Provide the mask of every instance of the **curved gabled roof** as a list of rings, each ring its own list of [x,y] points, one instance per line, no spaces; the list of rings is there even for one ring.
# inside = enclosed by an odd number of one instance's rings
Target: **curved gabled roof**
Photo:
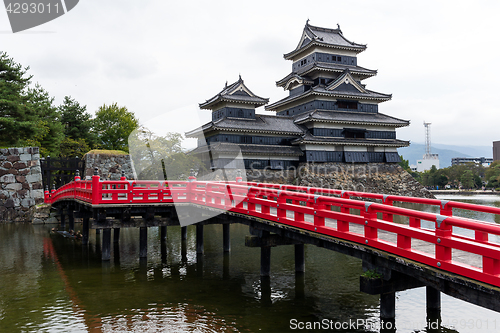
[[[199,104],[200,109],[213,109],[214,106],[220,102],[231,102],[249,104],[255,108],[268,103],[270,99],[260,97],[251,92],[246,86],[244,82],[240,76],[238,81],[228,86],[227,83],[223,90],[213,97],[204,102]]]
[[[301,135],[303,131],[300,126],[295,124],[292,117],[286,117],[282,116],[278,117],[273,115],[261,115],[257,114],[255,119],[232,118],[228,117],[220,119],[216,121],[212,121],[195,130],[185,133],[186,137],[196,137],[202,133],[206,133],[212,131],[240,132],[276,134],[296,136],[294,135]]]
[[[396,118],[380,113],[361,112],[343,111],[325,111],[317,110],[312,112],[302,114],[298,116],[294,120],[296,124],[303,124],[309,122],[320,122],[339,123],[357,125],[373,125],[397,127],[401,127],[408,126],[410,122],[409,121]]]
[[[309,24],[309,20],[307,20],[302,36],[295,50],[284,55],[284,58],[288,60],[292,58],[297,54],[313,46],[322,46],[346,50],[354,51],[358,53],[363,51],[366,49],[366,45],[354,43],[345,38],[342,33],[339,26],[335,29],[325,28],[313,26]]]
[[[378,146],[401,147],[406,147],[410,145],[409,141],[407,141],[396,139],[349,139],[343,138],[325,137],[321,137],[315,136],[309,133],[306,133],[301,137],[292,141],[292,145],[303,144],[316,144],[323,145],[327,144],[344,145],[352,146],[356,145],[361,146]]]
[[[325,87],[319,86],[315,86],[309,90],[300,94],[296,95],[292,95],[282,99],[272,104],[265,107],[266,110],[271,111],[276,111],[278,108],[295,101],[300,100],[308,96],[314,95],[317,96],[331,96],[337,98],[345,99],[366,100],[371,100],[381,102],[387,101],[391,99],[393,95],[375,92],[367,89],[363,88],[364,92],[359,91],[351,89],[352,90],[343,89],[345,86],[336,87],[337,89],[330,90]]]

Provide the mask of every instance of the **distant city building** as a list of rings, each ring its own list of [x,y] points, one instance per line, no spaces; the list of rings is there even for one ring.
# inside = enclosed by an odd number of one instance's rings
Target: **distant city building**
[[[439,157],[438,154],[431,154],[431,144],[430,127],[431,123],[424,122],[425,132],[425,153],[422,159],[417,161],[417,165],[411,165],[410,167],[412,171],[424,172],[424,171],[432,169],[433,164],[438,170],[440,167]]]
[[[495,161],[500,160],[500,141],[494,141],[493,144],[493,160]]]
[[[424,154],[423,159],[419,160],[417,160],[417,164],[415,170],[415,171],[422,172],[426,171],[431,169],[433,165],[438,169],[440,168],[440,163],[438,154]]]
[[[485,167],[489,166],[493,162],[493,158],[478,157],[476,158],[456,157],[457,158],[452,158],[451,162],[452,166],[455,165],[461,165],[469,163],[481,164]]]
[[[275,84],[288,92],[288,96],[269,105],[268,100],[253,93],[241,79],[224,87],[218,94],[199,105],[201,109],[210,110],[212,114],[212,121],[195,130],[186,133],[187,137],[198,138],[198,147],[189,153],[198,156],[211,168],[231,168],[236,154],[241,150],[246,168],[258,168],[284,169],[297,166],[299,162],[392,163],[401,162],[396,148],[408,146],[410,142],[396,139],[396,129],[410,125],[408,121],[379,113],[379,104],[391,99],[391,95],[368,90],[362,81],[376,75],[377,71],[358,66],[357,55],[366,49],[366,45],[358,44],[347,40],[340,29],[332,29],[312,26],[307,21],[297,47],[283,57],[292,62],[292,72]],[[276,112],[275,116],[255,113],[255,109],[264,105],[266,110]]]

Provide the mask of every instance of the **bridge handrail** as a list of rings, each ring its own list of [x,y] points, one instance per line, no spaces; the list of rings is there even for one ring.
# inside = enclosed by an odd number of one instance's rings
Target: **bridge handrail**
[[[45,191],[45,202],[52,203],[67,199],[80,200],[94,205],[190,202],[265,219],[374,247],[413,260],[500,287],[500,244],[488,240],[488,234],[500,235],[500,226],[496,224],[453,216],[453,208],[473,210],[487,213],[500,214],[500,208],[441,200],[328,189],[311,188],[291,185],[263,184],[248,182],[222,182],[196,181],[193,176],[187,181],[141,181],[121,179],[116,181],[101,181],[99,176],[93,176],[91,180],[80,180],[78,176],[74,181],[51,192]],[[437,205],[441,208],[439,213],[424,212],[392,205],[397,201]],[[453,250],[464,251],[481,257],[483,261],[475,267],[453,260]],[[423,252],[412,248],[412,240],[432,244],[434,249],[433,253]],[[453,226],[474,231],[474,237],[469,237],[456,233]],[[400,216],[408,220],[408,224],[393,223],[394,216]],[[422,221],[431,221],[433,228],[422,227]],[[381,202],[362,201],[355,198],[375,199]],[[360,226],[357,232],[353,229],[356,225]]]

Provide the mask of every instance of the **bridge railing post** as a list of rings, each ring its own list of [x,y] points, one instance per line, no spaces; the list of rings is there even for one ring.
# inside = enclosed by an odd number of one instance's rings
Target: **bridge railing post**
[[[93,205],[98,204],[101,202],[102,196],[102,190],[100,182],[100,177],[98,174],[98,170],[97,166],[94,170],[94,174],[92,177],[92,203]]]
[[[314,223],[315,227],[320,226],[325,226],[325,217],[319,215],[321,214],[324,209],[325,211],[326,206],[324,202],[322,202],[321,197],[318,195],[314,195],[313,203],[314,213]]]
[[[393,214],[387,213],[384,212],[382,218],[384,221],[393,222]],[[389,199],[385,199],[384,201],[383,199],[383,204],[391,206],[393,205],[393,201]]]
[[[372,225],[372,222],[377,220],[377,213],[370,208],[372,202],[365,202],[365,208],[363,214],[363,215],[365,222],[364,230],[365,238],[370,239],[374,239],[374,240],[378,238],[378,229]]]
[[[440,267],[442,262],[451,261],[452,257],[452,250],[450,247],[441,245],[443,240],[451,238],[452,232],[452,226],[445,221],[448,216],[442,215],[437,215],[436,218],[435,234],[437,238],[437,242],[435,248],[435,255],[438,262],[438,266]]]
[[[338,219],[337,222],[337,230],[343,232],[349,232],[349,222]],[[340,212],[345,214],[349,214],[350,212],[350,208],[342,204],[340,207]],[[341,193],[341,195],[340,197],[344,199],[348,199],[351,197],[346,193]]]
[[[188,182],[186,188],[186,194],[187,200],[188,202],[192,202],[196,195],[194,191],[196,188],[196,179],[194,169],[191,169],[190,175],[188,178]]]

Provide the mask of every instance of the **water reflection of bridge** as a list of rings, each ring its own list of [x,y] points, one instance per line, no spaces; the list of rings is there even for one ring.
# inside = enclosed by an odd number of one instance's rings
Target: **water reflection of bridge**
[[[166,239],[166,228],[180,223],[185,216],[179,216],[177,208],[188,207],[191,220],[196,219],[196,252],[201,255],[204,251],[203,229],[206,224],[221,224],[223,233],[223,251],[230,252],[230,224],[237,223],[248,225],[251,233],[246,239],[246,246],[261,247],[261,275],[264,287],[269,282],[271,247],[293,245],[295,249],[295,271],[300,274],[305,271],[304,244],[311,244],[362,259],[366,273],[360,279],[360,290],[370,294],[380,294],[381,319],[395,319],[395,292],[411,288],[426,286],[428,315],[432,318],[440,315],[440,292],[500,312],[500,246],[495,237],[500,234],[500,225],[453,216],[453,209],[462,209],[500,215],[500,208],[438,200],[284,185],[233,182],[201,182],[192,177],[187,181],[108,181],[101,181],[96,174],[91,181],[81,181],[78,177],[72,182],[51,193],[46,192],[46,202],[58,207],[62,212],[61,225],[66,228],[66,215],[70,229],[74,229],[74,214],[83,218],[83,244],[87,244],[90,227],[102,231],[102,261],[111,259],[111,230],[114,229],[114,242],[119,240],[121,227],[136,227],[140,229],[139,255],[143,258],[147,257],[147,233],[149,227],[159,227],[162,242]],[[397,202],[417,203],[439,207],[439,213],[424,212],[395,206]],[[187,226],[182,226],[181,238],[186,239]],[[206,215],[218,216],[203,220]],[[354,199],[369,199],[364,201]]]

